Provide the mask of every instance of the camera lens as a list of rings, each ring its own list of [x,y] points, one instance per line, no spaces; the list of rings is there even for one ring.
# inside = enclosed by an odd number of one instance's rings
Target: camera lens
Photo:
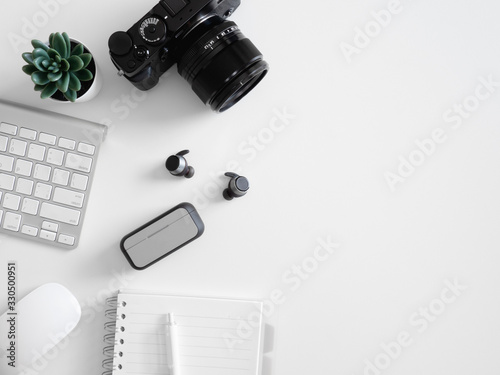
[[[193,90],[205,104],[209,105],[215,112],[222,112],[233,106],[254,88],[264,77],[267,73],[269,68],[262,55],[252,42],[242,34],[235,22],[223,21],[215,26],[207,23],[209,29],[188,46],[178,62],[178,73],[191,84]]]

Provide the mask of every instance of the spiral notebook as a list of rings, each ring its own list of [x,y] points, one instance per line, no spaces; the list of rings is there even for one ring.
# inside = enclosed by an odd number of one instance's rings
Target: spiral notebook
[[[132,292],[120,292],[117,296],[110,299],[108,303],[112,308],[105,313],[109,320],[104,328],[111,333],[105,335],[104,340],[109,344],[103,351],[109,358],[104,361],[105,375],[170,375],[167,360],[167,352],[170,342],[166,333],[166,315],[170,313],[175,314],[177,326],[177,337],[180,375],[261,375],[264,328],[262,312],[263,302],[208,298],[172,296]]]

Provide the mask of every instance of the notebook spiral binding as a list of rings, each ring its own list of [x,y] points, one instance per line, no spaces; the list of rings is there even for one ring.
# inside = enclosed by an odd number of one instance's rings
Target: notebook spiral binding
[[[107,333],[103,336],[103,340],[106,345],[103,349],[103,353],[106,358],[102,361],[102,366],[106,371],[103,372],[102,375],[112,375],[113,371],[117,370],[117,366],[114,366],[114,360],[117,355],[114,351],[116,340],[115,336],[117,328],[116,321],[118,317],[117,312],[118,305],[117,304],[118,299],[115,295],[115,297],[111,297],[106,300],[106,305],[110,307],[109,309],[105,310],[105,316],[107,320],[104,325],[104,329]]]

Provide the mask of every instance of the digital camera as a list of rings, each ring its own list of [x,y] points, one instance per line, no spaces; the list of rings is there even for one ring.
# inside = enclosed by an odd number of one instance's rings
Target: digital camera
[[[162,0],[126,32],[120,31],[113,34],[109,39],[110,57],[122,76],[123,75],[140,90],[149,90],[158,84],[161,75],[176,63],[180,75],[186,79],[200,99],[218,113],[230,108],[246,95],[264,78],[269,68],[261,53],[249,39],[244,36],[235,23],[227,19],[240,4],[242,0]]]

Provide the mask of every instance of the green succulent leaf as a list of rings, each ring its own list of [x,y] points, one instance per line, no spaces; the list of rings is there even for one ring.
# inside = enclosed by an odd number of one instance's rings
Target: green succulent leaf
[[[47,51],[49,47],[44,43],[39,40],[34,39],[34,40],[31,41],[32,46],[36,49],[37,48],[43,49],[43,50]]]
[[[33,65],[26,65],[22,67],[23,72],[24,72],[29,75],[39,70]]]
[[[57,82],[62,76],[62,72],[51,72],[47,74],[47,78],[48,78],[50,82]]]
[[[47,73],[45,72],[39,71],[35,71],[31,76],[32,81],[37,85],[46,85],[50,82],[47,76]]]
[[[53,46],[53,42],[54,36],[56,34],[52,33],[51,33],[49,37],[49,46]]]
[[[33,64],[33,58],[32,53],[24,53],[23,52],[22,57],[28,64]]]
[[[45,49],[37,48],[33,51],[32,55],[35,59],[39,57],[43,57],[46,59],[51,59]]]
[[[39,57],[34,59],[33,64],[37,69],[43,72],[46,72],[47,70],[47,69],[43,64],[44,60],[45,61],[47,60],[43,57]]]
[[[66,72],[67,71],[70,69],[70,65],[67,60],[62,60],[60,66],[60,68],[61,70]]]
[[[67,33],[63,31],[62,36],[65,42],[66,46],[66,53],[63,57],[62,55],[63,58],[68,58],[70,55],[71,48],[71,44],[70,39]]]
[[[55,60],[57,56],[58,57],[60,58],[59,52],[58,52],[54,49],[53,48],[49,48],[47,51],[48,54],[50,58],[54,60]]]
[[[75,73],[71,72],[67,72],[69,73],[70,80],[69,78],[69,87],[71,90],[78,91],[81,89],[81,84],[80,80],[76,77]]]
[[[55,62],[59,64],[59,62],[60,64],[62,60],[61,56],[57,55],[56,54],[54,61],[55,59]]]
[[[91,61],[92,59],[92,55],[89,53],[84,53],[79,56],[82,60],[84,64],[83,68],[82,69],[87,67]]]
[[[64,93],[65,98],[72,102],[75,102],[77,98],[77,92],[73,90],[70,89]]]
[[[47,86],[45,85],[35,85],[34,90],[37,91],[43,91],[43,89]]]
[[[43,59],[42,64],[45,68],[49,69],[54,66],[53,65],[53,64],[50,63],[50,60],[44,60]]]
[[[48,98],[55,94],[56,90],[57,92],[57,87],[55,83],[51,82],[45,87],[41,93],[41,98],[44,99]]]
[[[62,77],[56,83],[57,88],[62,92],[64,93],[64,92],[68,91],[70,79],[70,73],[66,72],[64,73],[62,73]]]
[[[59,54],[62,58],[66,58],[68,53],[68,49],[67,48],[66,43],[63,37],[60,33],[56,33],[53,38],[51,45],[52,48],[59,52]]]
[[[70,65],[70,70],[75,72],[80,70],[83,68],[84,64],[83,60],[80,57],[76,56],[72,56],[67,59],[67,60]]]
[[[76,55],[78,56],[83,54],[84,52],[84,48],[82,44],[79,44],[75,46],[71,53],[71,55]]]
[[[74,72],[75,76],[81,81],[89,81],[93,79],[93,74],[88,69],[84,69],[79,71]]]

